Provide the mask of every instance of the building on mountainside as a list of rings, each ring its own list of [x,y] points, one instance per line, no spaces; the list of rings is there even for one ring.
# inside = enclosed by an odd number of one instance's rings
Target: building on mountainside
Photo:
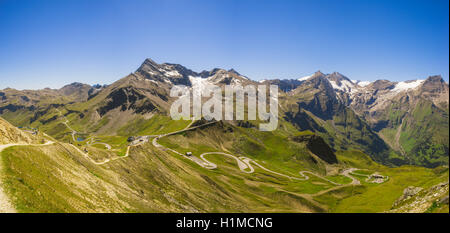
[[[388,176],[385,176],[375,173],[371,175],[366,179],[366,182],[377,183],[384,183],[386,180],[387,182]]]

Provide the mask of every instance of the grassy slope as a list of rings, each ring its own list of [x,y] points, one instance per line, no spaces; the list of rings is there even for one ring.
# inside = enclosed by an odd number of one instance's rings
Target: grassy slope
[[[431,101],[420,99],[414,106],[409,113],[405,107],[408,103],[402,103],[393,101],[383,114],[383,117],[391,123],[380,131],[386,138],[400,154],[402,149],[408,157],[410,163],[429,167],[448,164],[448,143],[449,137],[448,112],[448,108],[444,110],[435,106]],[[398,139],[396,133],[400,130],[400,136]]]
[[[218,155],[210,155],[206,158],[219,165],[217,170],[207,170],[182,157],[157,150],[148,142],[146,145],[132,148],[130,157],[101,166],[93,165],[70,147],[58,144],[40,147],[12,147],[3,151],[1,155],[8,192],[20,212],[145,212],[234,212],[238,211],[257,212],[376,212],[388,210],[392,204],[401,194],[404,188],[410,185],[428,187],[448,178],[448,169],[435,170],[414,167],[388,168],[375,163],[362,153],[354,152],[338,153],[342,165],[377,171],[392,178],[386,183],[381,185],[367,184],[341,188],[312,199],[304,194],[313,194],[333,186],[313,176],[307,181],[291,181],[256,168],[255,173],[247,174],[239,171],[234,160]],[[213,126],[203,129],[163,138],[160,142],[175,148],[181,152],[191,151],[197,154],[208,151],[220,151],[224,148],[234,153],[252,157],[268,168],[276,171],[295,176],[301,170],[311,170],[321,173],[325,173],[323,165],[314,163],[301,145],[290,142],[284,134],[262,132],[234,127],[231,133],[227,127]],[[348,182],[347,177],[335,176],[327,177],[344,184]],[[364,173],[363,169],[357,173]]]
[[[298,171],[304,169],[316,171],[320,173],[324,173],[325,167],[323,163],[313,161],[308,149],[302,144],[293,142],[282,132],[262,132],[256,129],[242,128],[220,123],[203,128],[201,130],[189,131],[182,134],[166,137],[160,140],[163,145],[167,145],[171,148],[175,148],[181,152],[185,152],[190,151],[197,155],[205,152],[218,151],[230,152],[236,155],[246,156],[254,159],[263,161],[269,164],[266,166],[278,168],[292,175],[298,175]]]
[[[412,166],[403,166],[395,168],[391,168],[380,165],[374,162],[364,154],[356,151],[351,151],[347,152],[342,152],[338,153],[338,157],[341,162],[351,166],[366,169],[370,171],[377,171],[382,174],[389,176],[389,180],[381,185],[371,184],[365,182],[365,177],[358,177],[363,185],[356,188],[349,188],[339,193],[328,193],[316,198],[316,200],[328,204],[331,208],[331,212],[382,212],[390,209],[394,201],[398,199],[402,194],[404,189],[409,186],[415,186],[427,188],[444,181],[448,181],[449,175],[448,168],[438,168],[434,169]],[[360,170],[355,172],[365,174],[364,170]]]
[[[239,171],[232,160],[210,157],[222,168],[212,171],[204,169],[186,159],[177,157],[155,149],[150,144],[133,148],[130,157],[112,162],[102,166],[93,165],[71,148],[60,144],[39,147],[25,146],[7,148],[1,155],[6,186],[9,194],[20,212],[144,212],[228,212],[232,211],[265,212],[315,212],[323,210],[300,196],[292,193],[301,182],[293,182],[283,178],[276,177],[258,169],[256,173],[248,175]]]
[[[433,169],[411,166],[404,166],[397,168],[386,167],[375,162],[363,153],[355,151],[338,152],[341,167],[354,167],[362,169],[355,172],[362,174],[371,174],[376,171],[391,178],[385,183],[381,184],[366,183],[364,176],[357,177],[363,185],[359,186],[350,186],[342,188],[314,197],[314,200],[327,207],[323,211],[336,212],[382,212],[390,209],[393,203],[402,193],[405,187],[412,186],[428,187],[448,179],[448,169]],[[259,161],[270,169],[295,176],[298,171],[305,169],[320,172],[324,172],[322,168],[304,162],[308,160],[307,151],[295,150],[287,138],[274,134],[253,132],[247,136],[245,131],[233,127],[233,132],[224,127],[212,126],[208,129],[204,129],[198,132],[194,131],[161,139],[161,143],[182,152],[192,151],[195,155],[211,151],[230,151],[234,154],[248,156]],[[321,180],[313,180],[293,185],[288,190],[293,192],[314,194],[327,188],[317,184]],[[328,178],[342,183],[349,183],[348,177],[339,176],[328,176]],[[210,160],[219,161],[224,158],[219,155],[212,155],[207,157]],[[302,153],[304,157],[296,161],[295,157],[302,157]],[[235,138],[235,140],[228,141],[226,139]],[[235,165],[235,161],[230,162]],[[218,170],[223,169],[219,166]]]
[[[445,112],[435,106],[429,101],[420,101],[416,106],[409,119],[404,122],[400,138],[400,142],[405,150],[414,159],[414,163],[433,167],[439,164],[448,164],[449,160],[448,159],[449,146],[448,142],[449,138],[449,133],[448,110]]]

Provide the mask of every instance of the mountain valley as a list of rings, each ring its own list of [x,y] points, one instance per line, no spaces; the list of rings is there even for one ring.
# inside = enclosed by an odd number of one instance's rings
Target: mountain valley
[[[448,202],[443,201],[448,194],[449,118],[449,85],[439,76],[431,76],[423,80],[400,82],[381,80],[370,82],[352,80],[337,72],[326,74],[319,71],[309,76],[297,79],[254,81],[232,69],[228,70],[216,68],[209,71],[195,72],[181,65],[168,63],[159,64],[147,58],[136,71],[113,83],[106,85],[69,84],[60,89],[18,90],[7,88],[0,92],[0,212],[243,212],[411,212],[418,209],[422,212],[448,212]],[[257,120],[208,121],[204,119],[172,120],[169,113],[175,98],[170,97],[170,89],[175,85],[184,85],[190,88],[200,88],[208,84],[223,85],[279,85],[278,103],[279,115],[278,128],[273,131],[258,131]],[[429,198],[428,202],[418,207],[401,198],[404,190],[411,186],[426,190],[407,197],[416,200],[418,194],[427,197],[439,192],[439,199]]]

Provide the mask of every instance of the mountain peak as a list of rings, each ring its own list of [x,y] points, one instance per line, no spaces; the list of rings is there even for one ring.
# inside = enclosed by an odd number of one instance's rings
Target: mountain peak
[[[146,58],[144,62],[142,63],[145,64],[153,64],[158,65],[155,61],[149,58]]]
[[[190,85],[189,76],[197,76],[197,73],[190,70],[181,65],[168,63],[159,64],[155,62],[151,59],[147,58],[137,70],[134,74],[138,75],[152,81],[166,83],[172,85],[172,84],[177,85]]]
[[[448,92],[448,86],[440,75],[434,75],[436,76],[431,76],[426,79],[423,83],[421,87],[422,91],[435,92]]]
[[[394,89],[395,87],[395,83],[388,80],[382,79],[378,80],[377,80],[368,85],[372,89],[386,90],[387,89]]]
[[[233,69],[228,70],[228,71],[224,69],[220,68],[215,68],[210,71],[205,70],[198,74],[201,76],[199,77],[206,78],[213,76],[217,74],[225,74],[229,73],[234,74],[238,76],[241,76],[238,72]]]
[[[432,75],[434,76],[430,76],[424,81],[427,82],[432,82],[445,83],[445,82],[442,77],[441,75]]]
[[[149,58],[147,58],[136,71],[137,73],[144,72],[148,72],[153,70],[156,71],[160,68],[160,65],[151,59]]]
[[[240,73],[239,73],[235,70],[232,68],[227,71],[234,74],[235,74],[239,76],[241,76]]]
[[[319,70],[317,71],[313,74],[313,77],[322,76],[324,76],[324,74]]]
[[[336,72],[334,72],[330,75],[343,76],[343,75],[338,72],[334,71]]]
[[[354,84],[350,79],[338,72],[334,72],[331,74],[327,75],[327,78],[332,81],[338,82],[339,83],[343,81],[344,80],[345,80],[351,83],[352,84]]]
[[[66,85],[63,87],[62,86],[62,90],[64,88],[74,87],[78,87],[89,86],[88,84],[84,84],[79,82],[73,82],[73,83]]]

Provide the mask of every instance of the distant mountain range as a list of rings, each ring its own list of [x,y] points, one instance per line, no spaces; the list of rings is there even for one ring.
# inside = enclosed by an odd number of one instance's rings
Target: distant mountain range
[[[171,86],[180,84],[190,86],[208,83],[219,85],[276,84],[280,89],[280,107],[282,111],[280,116],[299,130],[310,130],[320,135],[336,150],[355,148],[360,149],[372,156],[376,161],[391,165],[412,164],[433,167],[448,163],[449,85],[439,76],[432,76],[426,79],[401,82],[393,82],[386,80],[379,80],[371,82],[354,81],[339,73],[324,74],[319,71],[309,76],[297,79],[253,81],[233,70],[226,70],[217,68],[210,71],[195,72],[181,65],[167,63],[159,64],[147,58],[136,71],[112,84],[102,86],[98,85],[94,86],[78,83],[74,83],[57,90],[51,89],[18,91],[10,88],[0,91],[0,115],[17,125],[45,124],[53,120],[45,119],[46,113],[56,107],[70,104],[83,107],[77,110],[80,118],[89,117],[88,125],[95,125],[100,121],[114,117],[122,120],[99,127],[99,132],[114,132],[128,122],[129,117],[136,115],[147,115],[156,112],[167,115],[171,101],[168,94]]]

